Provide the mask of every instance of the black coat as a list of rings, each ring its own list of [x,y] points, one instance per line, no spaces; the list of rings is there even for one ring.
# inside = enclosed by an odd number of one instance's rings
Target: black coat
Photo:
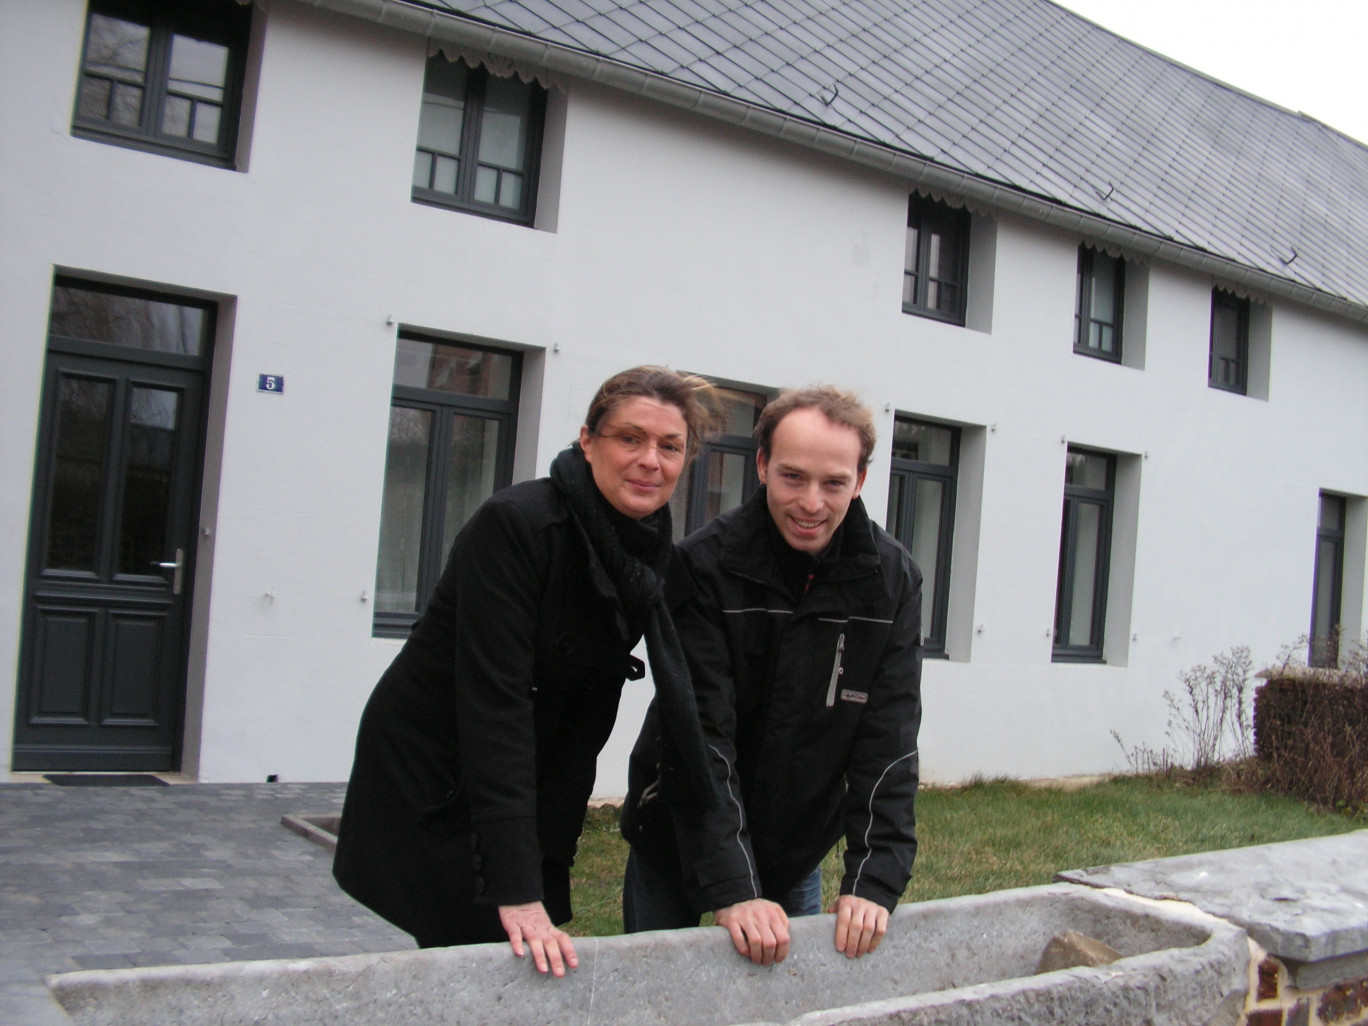
[[[333,867],[342,889],[426,945],[499,939],[496,906],[543,900],[554,922],[571,918],[568,879],[595,774],[595,759],[612,731],[624,678],[640,678],[643,666],[629,654],[641,633],[639,624],[629,625],[608,579],[560,493],[547,478],[505,488],[483,504],[457,536],[431,602],[370,698],[362,717]]]
[[[719,788],[730,798],[708,811],[703,827],[682,819],[668,775],[661,781],[662,743],[653,705],[632,754],[622,833],[641,855],[665,872],[682,871],[687,895],[700,912],[752,898],[783,894],[812,871],[842,834],[847,839],[842,890],[893,908],[906,886],[916,849],[914,803],[918,782],[917,740],[921,715],[921,574],[903,547],[869,519],[860,500],[853,502],[833,544],[803,592],[796,594],[774,556],[764,488],[749,500],[689,537],[680,546],[685,572],[672,588],[674,596],[693,592],[671,609],[688,661]]]

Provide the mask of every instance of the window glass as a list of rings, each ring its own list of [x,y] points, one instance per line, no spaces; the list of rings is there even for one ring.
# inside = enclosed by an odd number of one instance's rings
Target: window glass
[[[129,392],[129,410],[119,535],[118,573],[144,575],[156,573],[155,564],[164,558],[170,515],[170,487],[180,399],[179,393],[170,389],[134,387]]]
[[[59,389],[50,521],[48,525],[45,569],[95,572],[101,497],[104,491],[105,467],[111,424],[113,386],[111,381],[63,377]]]
[[[512,448],[520,370],[518,355],[405,335],[397,340],[376,579],[375,633],[392,636],[404,636],[432,594],[456,535],[485,500],[512,481]]]
[[[460,61],[448,61],[439,54],[429,59],[422,103],[413,184],[417,187],[452,193],[456,191],[459,167],[459,159],[465,115],[468,69]]]
[[[513,359],[510,355],[454,345],[401,337],[398,342],[394,370],[394,384],[451,393],[500,399],[510,399],[513,379]]]
[[[914,482],[914,511],[910,541],[907,548],[921,570],[926,581],[935,582],[940,571],[941,549],[941,527],[943,519],[946,487],[944,482],[928,478],[917,478]],[[931,619],[935,602],[927,602],[924,594],[922,608],[922,631],[924,637],[932,633]]]
[[[534,161],[540,139],[545,92],[540,87],[514,76],[502,77],[490,74],[483,67],[471,68],[460,61],[449,61],[439,52],[428,59],[413,177],[414,198],[473,209],[477,212],[530,223],[536,172]]]
[[[1076,505],[1073,543],[1075,547],[1074,559],[1070,568],[1070,580],[1072,600],[1070,614],[1066,621],[1066,634],[1057,641],[1064,646],[1090,645],[1093,641],[1092,630],[1100,538],[1101,507],[1092,503],[1081,502]]]
[[[721,409],[723,422],[721,430],[722,435],[750,437],[768,400],[765,394],[721,387],[717,389]]]
[[[1053,656],[1056,661],[1101,661],[1103,656],[1104,631],[1112,510],[1114,500],[1112,474],[1114,456],[1072,449],[1068,451],[1059,555]]]
[[[1246,366],[1248,347],[1249,300],[1245,300],[1218,289],[1213,290],[1209,368],[1209,384],[1213,387],[1244,393],[1246,386]]]
[[[724,511],[732,509],[742,504],[746,495],[746,476],[751,460],[745,455],[733,453],[713,452],[707,456],[707,489],[704,522],[708,522]]]
[[[376,587],[376,609],[382,612],[417,613],[422,529],[427,479],[428,454],[431,438],[432,412],[395,406],[391,408],[381,516],[379,564]]]
[[[107,120],[119,125],[136,126],[140,123],[147,65],[150,30],[149,26],[92,12],[88,29],[85,67],[78,105],[78,113],[84,117]]]
[[[208,328],[206,310],[202,307],[156,300],[59,284],[53,288],[50,329],[52,335],[123,345],[161,352],[197,356],[203,353]]]
[[[922,572],[925,583],[922,598],[922,630],[925,653],[932,656],[945,655],[958,451],[959,429],[898,416],[895,421],[892,444],[892,466],[887,525],[890,532],[908,549]]]
[[[1321,495],[1319,525],[1322,529],[1335,530],[1343,530],[1343,522],[1345,501],[1342,497]]]
[[[442,553],[448,552],[457,534],[482,503],[496,492],[500,427],[500,421],[457,414],[450,417],[451,437],[446,460]]]
[[[895,422],[892,450],[893,457],[948,466],[952,464],[955,429],[924,422],[899,418]]]
[[[1067,456],[1066,467],[1066,484],[1089,489],[1103,490],[1107,488],[1107,469],[1109,465],[1108,457],[1100,454],[1070,450]]]
[[[964,285],[966,281],[970,220],[967,210],[951,208],[947,203],[914,196],[910,197],[905,252],[903,306],[905,312],[929,316],[959,324],[964,322]]]
[[[193,4],[154,0],[132,7],[117,0],[90,0],[83,68],[73,128],[83,136],[227,166],[234,155],[237,110],[241,93],[252,7],[226,0]]]
[[[752,432],[768,399],[767,394],[717,386],[720,425],[718,436],[703,445],[698,457],[681,475],[670,501],[673,532],[676,540],[704,525],[716,516],[742,504],[759,487],[755,467],[756,446]]]
[[[480,162],[516,171],[522,170],[530,105],[530,88],[515,77],[490,76],[487,82],[479,154]]]
[[[1337,667],[1339,663],[1339,649],[1344,571],[1344,558],[1346,499],[1341,496],[1321,494],[1313,581],[1313,605],[1308,664],[1319,667]]]
[[[168,134],[188,137],[204,143],[214,143],[218,140],[221,111],[225,100],[229,62],[229,49],[223,45],[175,35],[172,42],[170,76],[168,82],[168,94],[164,104],[162,131]]]

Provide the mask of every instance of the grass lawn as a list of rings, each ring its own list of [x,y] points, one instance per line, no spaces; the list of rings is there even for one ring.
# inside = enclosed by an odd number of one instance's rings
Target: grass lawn
[[[957,788],[922,788],[917,800],[919,852],[905,901],[917,901],[1048,883],[1058,871],[1347,832],[1368,826],[1364,819],[1315,809],[1295,799],[1264,793],[1232,793],[1213,781],[1195,781],[1175,775],[1117,777],[1080,789],[1044,788],[1007,780],[984,781]],[[620,885],[627,849],[617,830],[617,809],[607,807],[590,811],[573,875],[575,918],[567,930],[578,937],[621,933]],[[840,880],[840,848],[824,861],[824,903],[830,903]]]

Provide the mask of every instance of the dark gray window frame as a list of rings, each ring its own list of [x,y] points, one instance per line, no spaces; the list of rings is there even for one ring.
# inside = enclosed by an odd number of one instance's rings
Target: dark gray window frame
[[[90,0],[87,11],[72,126],[73,136],[225,168],[235,168],[253,6],[225,0]],[[105,15],[146,25],[150,31],[146,92],[138,127],[118,125],[110,120],[81,116],[81,105],[87,70],[91,15]],[[229,51],[219,140],[212,144],[163,133],[158,128],[170,87],[170,44],[175,33],[221,44]]]
[[[911,266],[904,266],[904,295],[907,289],[907,279],[914,279],[912,300],[904,299],[902,312],[963,326],[966,319],[971,218],[967,208],[955,208],[944,202],[913,194],[909,199],[907,229],[917,229],[918,242],[914,253],[910,254]],[[957,258],[949,269],[953,277],[930,278],[930,246],[927,240],[935,233],[954,237],[957,248]],[[946,311],[931,306],[928,297],[931,280],[955,289],[954,309]]]
[[[1345,497],[1322,492],[1320,497],[1313,582],[1311,627],[1308,643],[1308,666],[1337,668],[1339,664],[1339,647],[1344,585],[1345,521],[1347,514],[1347,502]],[[1318,622],[1318,603],[1323,577],[1327,573],[1331,574],[1329,622],[1324,624]],[[1332,503],[1337,511],[1338,527],[1326,526],[1324,512],[1326,503]],[[1325,544],[1330,546],[1332,553],[1329,567],[1324,566],[1321,556]]]
[[[405,637],[430,600],[449,553],[443,550],[445,534],[443,499],[446,493],[445,478],[446,457],[450,446],[450,415],[457,414],[495,420],[501,424],[499,449],[496,458],[494,492],[512,484],[517,416],[522,373],[522,355],[516,351],[475,344],[459,339],[435,336],[406,330],[399,333],[399,339],[491,352],[513,359],[513,383],[509,400],[496,399],[395,384],[392,389],[391,408],[400,407],[430,412],[433,416],[433,441],[428,452],[421,532],[416,608],[414,612],[374,611],[373,635],[377,637]]]
[[[1104,489],[1094,489],[1066,482],[1061,530],[1052,659],[1056,662],[1104,662],[1104,652],[1106,611],[1116,485],[1116,456],[1111,454],[1070,445],[1068,452],[1103,458],[1106,462],[1106,484]],[[1074,595],[1074,571],[1078,555],[1079,509],[1085,505],[1100,507],[1100,511],[1089,638],[1086,644],[1062,644],[1059,640],[1067,634],[1064,627],[1072,618]]]
[[[701,445],[697,456],[686,469],[678,486],[684,489],[685,516],[672,526],[677,540],[707,524],[707,468],[710,455],[717,453],[742,456],[744,473],[742,502],[748,500],[759,487],[758,471],[756,465],[757,442],[752,435],[723,434],[710,439]],[[768,396],[766,392],[713,382],[721,388],[756,396]]]
[[[943,485],[943,500],[940,515],[936,572],[932,581],[924,582],[923,602],[930,598],[931,610],[923,640],[923,655],[932,658],[946,658],[949,594],[961,433],[960,428],[927,421],[934,426],[950,431],[952,436],[950,464],[945,465],[896,457],[891,458],[889,509],[897,501],[901,516],[898,523],[889,523],[889,532],[909,549],[915,515],[915,483],[918,478],[935,480]],[[918,421],[909,416],[899,420]],[[929,596],[926,589],[928,583],[930,587]]]
[[[474,200],[475,178],[478,164],[473,155],[478,153],[483,120],[485,89],[491,74],[487,68],[467,65],[468,73],[460,149],[461,156],[455,193],[412,185],[412,198],[414,202],[461,211],[530,227],[535,219],[547,101],[547,91],[535,82],[524,83],[530,91],[531,101],[524,154],[525,176],[521,205],[515,209]],[[437,53],[428,58],[428,62],[448,60],[443,54]],[[415,145],[415,150],[426,149]]]
[[[1122,359],[1126,265],[1124,258],[1111,256],[1085,244],[1079,247],[1078,262],[1074,352],[1105,361],[1121,363]],[[1115,320],[1108,325],[1112,331],[1113,342],[1112,353],[1090,345],[1092,323],[1108,324],[1093,317],[1093,300],[1097,258],[1099,255],[1114,261]]]
[[[1250,315],[1250,301],[1218,287],[1213,289],[1212,294],[1209,352],[1208,383],[1210,387],[1243,395],[1248,395]],[[1222,308],[1233,311],[1236,319],[1235,356],[1218,355],[1217,342],[1217,311]]]

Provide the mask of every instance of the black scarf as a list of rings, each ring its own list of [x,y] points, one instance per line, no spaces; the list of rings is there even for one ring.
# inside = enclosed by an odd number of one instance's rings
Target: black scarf
[[[673,550],[671,517],[668,504],[654,514],[656,539],[652,545],[641,533],[651,531],[648,525],[621,516],[605,501],[593,481],[592,471],[577,442],[557,455],[551,466],[550,480],[566,500],[590,550],[598,559],[618,597],[628,623],[643,624],[661,722],[688,793],[699,805],[711,802],[713,785],[688,667],[669,611],[664,602],[665,578]],[[631,533],[634,556],[623,543],[620,531]]]

